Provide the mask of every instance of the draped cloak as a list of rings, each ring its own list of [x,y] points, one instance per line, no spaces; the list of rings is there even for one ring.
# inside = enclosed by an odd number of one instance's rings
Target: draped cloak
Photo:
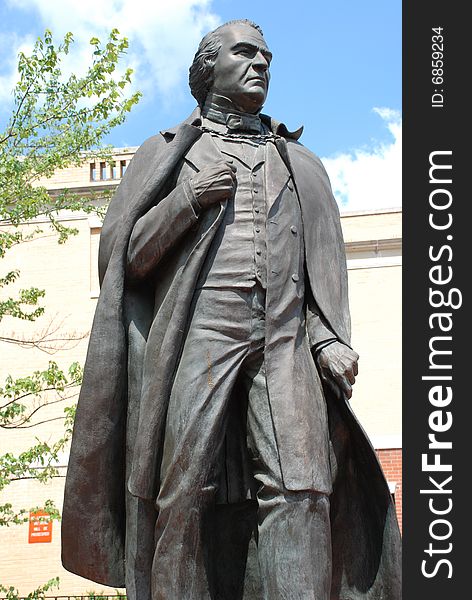
[[[62,559],[65,569],[113,588],[125,585],[124,553],[126,529],[125,499],[128,493],[143,498],[156,498],[158,491],[158,464],[167,407],[165,401],[152,404],[152,414],[141,415],[140,421],[150,421],[153,439],[136,439],[140,408],[155,388],[170,392],[174,373],[198,274],[224,210],[224,204],[211,207],[201,216],[191,245],[183,243],[182,256],[153,284],[133,284],[126,276],[127,253],[130,236],[137,220],[166,195],[172,174],[186,152],[201,134],[198,109],[177,128],[152,136],[138,149],[109,207],[102,231],[99,254],[100,294],[93,323],[74,427],[65,491],[62,525]],[[401,596],[400,561],[400,536],[390,492],[372,446],[346,400],[325,389],[328,414],[332,478],[331,511],[333,574],[331,600],[399,600]],[[319,159],[291,137],[285,126],[262,114],[261,119],[279,136],[276,145],[292,176],[299,198],[304,228],[307,279],[317,306],[324,320],[340,341],[349,345],[350,332],[345,255],[338,209],[325,171]],[[173,231],[174,241],[183,238],[188,224],[181,223],[182,231]],[[151,377],[143,377],[147,361],[156,366]]]

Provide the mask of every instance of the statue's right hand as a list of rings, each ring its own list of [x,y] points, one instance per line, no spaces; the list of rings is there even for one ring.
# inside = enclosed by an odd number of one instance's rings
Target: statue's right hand
[[[220,161],[211,166],[204,168],[196,174],[190,181],[193,191],[198,202],[202,208],[206,208],[222,200],[229,198],[233,192],[236,180],[236,167],[228,162]]]

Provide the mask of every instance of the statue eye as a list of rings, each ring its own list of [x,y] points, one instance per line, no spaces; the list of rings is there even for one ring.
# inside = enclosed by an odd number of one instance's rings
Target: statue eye
[[[235,52],[236,55],[242,56],[250,58],[254,57],[254,56],[256,52],[257,51],[252,48],[246,47],[239,47]]]

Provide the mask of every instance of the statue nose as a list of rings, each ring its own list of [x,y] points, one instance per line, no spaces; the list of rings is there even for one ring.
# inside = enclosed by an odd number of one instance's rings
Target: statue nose
[[[263,54],[259,51],[255,56],[253,62],[253,66],[256,68],[262,69],[266,72],[269,66],[269,65],[268,61]]]

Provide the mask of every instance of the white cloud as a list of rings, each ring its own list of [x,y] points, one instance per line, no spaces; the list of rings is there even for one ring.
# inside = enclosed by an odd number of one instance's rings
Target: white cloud
[[[221,20],[210,10],[211,0],[110,0],[104,1],[88,0],[9,0],[15,8],[37,13],[42,23],[42,27],[51,29],[57,42],[68,30],[73,32],[75,42],[73,56],[67,67],[78,73],[83,72],[90,60],[89,38],[97,37],[103,42],[112,28],[117,28],[122,36],[128,37],[130,44],[129,52],[122,62],[123,67],[130,66],[134,68],[133,87],[152,97],[157,92],[163,102],[172,103],[179,92],[179,85],[186,79],[189,65],[198,44],[204,33],[218,25]]]
[[[391,143],[374,144],[371,148],[356,149],[352,152],[322,159],[330,178],[334,194],[338,201],[341,210],[345,211],[397,207],[401,206],[401,161],[402,129],[401,116],[399,112],[388,108],[374,108],[373,110],[382,118],[393,139]]]

